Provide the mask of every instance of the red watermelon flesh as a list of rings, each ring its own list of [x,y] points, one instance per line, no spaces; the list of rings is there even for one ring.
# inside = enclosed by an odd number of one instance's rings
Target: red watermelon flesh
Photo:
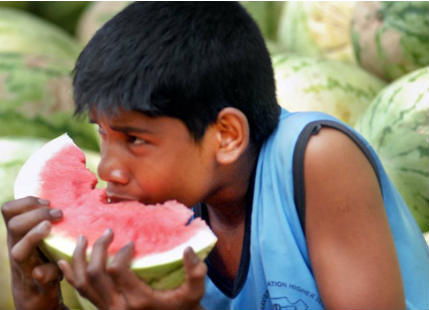
[[[199,219],[193,220],[190,225],[186,225],[193,214],[191,210],[175,201],[171,201],[157,205],[144,205],[136,201],[126,201],[115,203],[108,203],[105,189],[96,189],[97,177],[85,167],[85,155],[78,147],[70,146],[63,149],[54,157],[47,161],[41,175],[45,183],[40,194],[41,197],[51,200],[52,206],[63,210],[64,220],[53,226],[53,233],[66,231],[69,237],[77,238],[83,232],[88,239],[90,245],[108,228],[112,228],[115,233],[115,237],[109,249],[110,253],[114,253],[131,240],[135,242],[135,255],[139,257],[151,253],[164,252],[190,239],[196,232],[205,227],[205,223]]]
[[[176,201],[168,201],[162,204],[152,205],[145,205],[137,201],[125,201],[109,203],[105,189],[96,188],[97,178],[85,165],[85,154],[73,142],[67,135],[62,135],[48,143],[30,157],[21,169],[15,182],[15,197],[19,198],[31,195],[50,200],[52,208],[57,208],[63,210],[63,221],[53,224],[51,235],[45,240],[48,250],[55,259],[62,258],[70,259],[79,235],[87,236],[90,251],[92,245],[104,232],[108,227],[114,231],[114,239],[109,248],[109,253],[113,254],[130,241],[135,243],[135,258],[131,266],[139,273],[139,269],[161,269],[161,273],[165,276],[162,266],[176,263],[182,259],[184,249],[189,245],[203,257],[210,251],[215,242],[216,238],[203,220],[197,218],[188,223],[193,214],[192,210]],[[157,277],[151,274],[150,278]]]

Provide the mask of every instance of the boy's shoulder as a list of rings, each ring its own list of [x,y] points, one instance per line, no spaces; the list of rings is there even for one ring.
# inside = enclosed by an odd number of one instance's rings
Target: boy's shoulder
[[[279,118],[278,125],[263,145],[260,155],[265,152],[275,153],[277,152],[284,154],[295,150],[297,145],[305,143],[311,135],[313,133],[318,131],[323,124],[329,124],[338,128],[345,128],[345,125],[332,116],[321,112],[291,112],[282,108]]]

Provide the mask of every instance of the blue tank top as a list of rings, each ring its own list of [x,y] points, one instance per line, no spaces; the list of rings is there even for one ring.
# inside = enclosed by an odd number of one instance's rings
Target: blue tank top
[[[306,143],[313,132],[323,126],[335,128],[347,134],[362,150],[374,168],[381,186],[386,211],[393,235],[401,270],[408,309],[429,309],[429,250],[418,226],[401,197],[387,176],[379,160],[372,149],[364,139],[351,128],[331,116],[322,113],[310,112],[290,113],[282,109],[278,127],[262,147],[259,156],[246,221],[242,255],[238,275],[232,284],[215,271],[210,254],[206,261],[208,266],[208,275],[206,279],[206,293],[201,304],[206,310],[249,309],[292,310],[323,309],[323,305],[318,291],[311,265],[303,231],[304,211],[299,191],[294,191],[294,185],[303,180],[303,176],[296,172],[301,170],[293,167],[302,160]]]

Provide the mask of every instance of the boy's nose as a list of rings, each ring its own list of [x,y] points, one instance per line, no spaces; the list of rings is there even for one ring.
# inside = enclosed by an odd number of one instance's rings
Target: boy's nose
[[[102,158],[98,166],[98,174],[101,179],[109,183],[115,183],[124,185],[128,183],[130,178],[130,176],[128,172],[123,167],[118,164],[114,164],[111,160],[107,160]]]

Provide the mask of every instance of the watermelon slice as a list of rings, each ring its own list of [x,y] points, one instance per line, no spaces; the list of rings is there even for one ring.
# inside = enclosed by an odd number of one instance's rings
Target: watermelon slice
[[[22,167],[15,181],[14,193],[16,199],[31,195],[50,200],[51,207],[63,210],[63,219],[53,225],[50,235],[44,239],[41,247],[54,261],[63,258],[70,261],[79,235],[84,234],[88,240],[88,256],[94,243],[108,227],[115,232],[114,239],[108,250],[110,258],[129,241],[133,241],[135,246],[135,255],[130,268],[155,289],[167,289],[176,287],[183,282],[184,272],[182,260],[184,249],[189,246],[203,259],[215,245],[216,238],[204,221],[198,218],[191,220],[193,212],[185,206],[175,201],[171,201],[155,205],[145,205],[137,201],[109,202],[104,188],[96,188],[97,177],[85,167],[85,156],[66,133],[47,143],[32,155]]]

